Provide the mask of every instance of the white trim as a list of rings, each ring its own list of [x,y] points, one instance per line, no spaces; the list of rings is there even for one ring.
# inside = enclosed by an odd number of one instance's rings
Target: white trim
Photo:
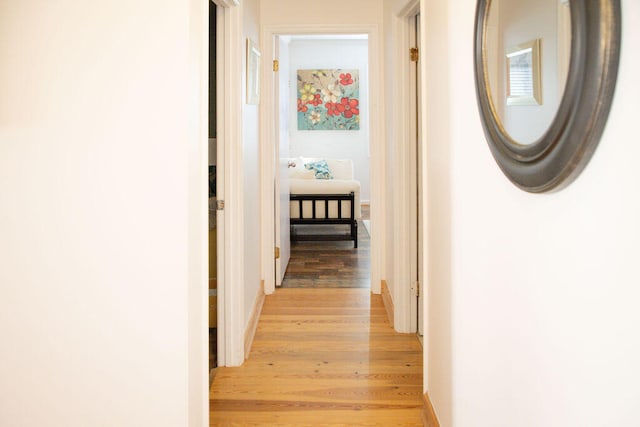
[[[417,213],[415,192],[417,181],[416,171],[414,165],[416,148],[414,144],[394,143],[394,168],[397,173],[392,205],[394,221],[394,272],[393,276],[394,324],[396,331],[404,333],[416,332],[417,302],[412,289],[412,271],[415,267],[417,256],[417,231],[415,226]],[[408,59],[410,40],[409,33],[411,29],[409,19],[420,11],[419,0],[413,0],[408,2],[394,14],[392,24],[394,47],[394,91],[395,95],[393,103],[394,141],[412,141],[410,121],[414,122],[415,111],[411,110],[409,98],[412,94],[410,80],[411,73]]]
[[[370,184],[372,189],[370,205],[371,223],[371,229],[375,231],[371,235],[371,292],[381,294],[381,280],[385,278],[386,273],[384,269],[385,264],[387,227],[386,214],[387,198],[385,185],[387,173],[385,150],[385,141],[382,136],[386,134],[385,116],[383,59],[384,55],[382,39],[382,29],[377,26],[370,26],[369,37],[369,78],[370,86],[369,90],[370,106],[370,147],[371,153],[370,170],[381,171],[371,175]]]
[[[259,289],[252,309],[247,322],[247,326],[245,330],[244,339],[244,345],[245,359],[249,357],[257,328],[265,299],[264,288],[264,282],[262,282]]]
[[[225,180],[224,154],[225,150],[227,119],[225,112],[226,93],[225,70],[224,61],[220,60],[225,57],[226,43],[226,33],[224,12],[221,5],[217,4],[216,35],[216,47],[217,51],[216,62],[216,83],[217,87],[216,112],[217,166],[217,200],[224,200],[225,192],[224,186]],[[226,334],[226,323],[224,315],[225,297],[225,283],[226,261],[224,246],[224,238],[226,229],[224,211],[216,211],[217,243],[217,284],[218,288],[217,329],[217,361],[220,366],[225,366],[226,344],[225,340]]]
[[[261,72],[262,90],[262,96],[259,114],[260,120],[260,161],[260,171],[261,223],[260,227],[261,239],[261,277],[264,282],[264,294],[269,295],[275,291],[276,264],[274,260],[276,222],[275,187],[277,172],[275,155],[278,145],[278,127],[275,123],[278,119],[278,111],[272,112],[272,108],[275,104],[277,97],[274,92],[274,79],[273,62],[276,50],[273,35],[265,38],[264,31],[261,37],[261,46],[263,57]],[[271,108],[262,108],[266,105]]]
[[[428,93],[427,88],[428,80],[427,67],[424,63],[420,70],[421,88],[420,98],[421,100],[421,114],[419,118],[422,128],[422,143],[421,159],[423,167],[425,170],[420,179],[420,185],[423,190],[419,208],[422,226],[422,235],[417,237],[422,240],[422,270],[419,279],[422,287],[421,291],[424,295],[423,302],[423,388],[425,392],[429,390],[429,367],[428,363],[430,342],[428,322],[429,316],[429,302],[430,284],[428,281],[429,274],[430,240],[428,237],[429,219],[429,187],[428,174],[426,170],[428,166],[428,156],[427,131],[429,130],[427,116],[427,107]],[[420,45],[422,49],[427,49],[428,45],[427,32],[428,28],[427,23],[428,10],[427,0],[420,0],[420,7],[421,11],[420,20]],[[444,145],[447,141],[439,141]]]
[[[217,190],[218,199],[225,202],[224,211],[217,211],[218,243],[218,291],[218,366],[240,366],[244,360],[244,295],[244,272],[242,264],[244,248],[242,137],[242,60],[243,48],[242,25],[242,6],[224,8],[229,2],[214,0],[218,7],[218,13],[217,68],[218,97],[217,102],[218,166],[217,171],[220,181]]]
[[[406,92],[409,96],[410,138],[411,143],[405,154],[409,161],[408,175],[407,179],[409,190],[409,232],[408,236],[409,250],[409,292],[404,292],[409,306],[408,325],[408,332],[418,332],[418,301],[415,283],[418,279],[419,264],[418,259],[418,237],[419,233],[418,220],[418,175],[420,171],[418,167],[419,144],[418,106],[419,98],[417,94],[419,87],[418,83],[420,64],[419,60],[416,67],[410,67],[409,80],[410,90]],[[417,26],[415,21],[418,10],[405,18],[410,34],[410,44],[420,49],[419,40],[416,39]]]
[[[275,35],[330,34],[367,34],[369,50],[370,137],[371,157],[370,169],[382,172],[371,175],[371,224],[375,232],[371,237],[371,292],[379,294],[381,290],[381,281],[384,277],[384,256],[386,231],[385,214],[386,193],[385,189],[386,165],[384,153],[384,101],[383,86],[384,78],[382,64],[383,52],[381,28],[377,25],[353,25],[331,24],[329,25],[275,25],[262,27],[262,50],[264,58],[262,69],[263,93],[263,105],[272,105],[274,94],[271,65],[274,58],[273,40]],[[275,271],[273,256],[275,220],[274,216],[275,150],[274,128],[275,122],[274,116],[270,108],[261,108],[260,114],[261,124],[260,134],[261,146],[261,194],[262,218],[261,227],[262,257],[262,277],[265,281],[265,294],[272,294],[275,289]]]

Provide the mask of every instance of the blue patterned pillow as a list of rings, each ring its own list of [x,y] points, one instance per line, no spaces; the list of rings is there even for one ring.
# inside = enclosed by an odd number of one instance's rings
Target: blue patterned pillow
[[[316,179],[333,179],[333,176],[327,164],[326,160],[318,160],[318,161],[307,163],[304,165],[306,169],[314,171]]]

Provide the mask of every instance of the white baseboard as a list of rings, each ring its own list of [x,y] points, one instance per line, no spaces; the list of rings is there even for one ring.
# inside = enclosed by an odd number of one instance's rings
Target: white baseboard
[[[251,349],[257,328],[265,298],[264,285],[264,281],[262,281],[248,322],[245,330],[244,349],[245,359],[248,359]]]
[[[421,416],[423,422],[423,426],[430,427],[440,427],[439,421],[437,417],[434,409],[430,400],[428,393],[425,393],[423,397],[424,401],[424,404]]]
[[[383,301],[384,306],[387,313],[390,325],[395,328],[394,321],[394,306],[393,299],[390,293],[386,280],[381,280],[381,293]]]

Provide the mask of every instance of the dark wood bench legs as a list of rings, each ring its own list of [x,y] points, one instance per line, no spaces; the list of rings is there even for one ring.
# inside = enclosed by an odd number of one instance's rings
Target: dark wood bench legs
[[[355,201],[354,192],[347,194],[290,194],[290,201],[298,204],[299,218],[291,218],[291,230],[290,235],[292,241],[297,241],[342,240],[352,240],[354,243],[354,248],[358,248],[358,225],[355,216]],[[350,234],[338,234],[334,235],[330,234],[300,235],[296,233],[294,226],[299,225],[342,225],[350,225]],[[336,201],[338,217],[334,218],[329,218],[329,202]],[[312,203],[311,217],[304,217],[303,204],[306,200]],[[343,217],[342,201],[350,201],[349,217]],[[322,218],[318,217],[316,202],[321,201],[321,209],[324,213]]]

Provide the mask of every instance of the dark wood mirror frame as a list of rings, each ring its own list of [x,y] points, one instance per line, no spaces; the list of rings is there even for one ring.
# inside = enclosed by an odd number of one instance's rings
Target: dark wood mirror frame
[[[492,103],[486,63],[486,28],[491,0],[478,0],[476,12],[474,56],[476,93],[484,131],[493,156],[504,174],[517,186],[526,191],[536,193],[556,191],[570,184],[586,166],[597,146],[605,126],[613,98],[619,63],[621,32],[621,15],[620,0],[570,0],[571,28],[571,49],[569,67],[565,90],[555,117],[546,132],[533,144],[523,145],[513,140],[505,130]]]

